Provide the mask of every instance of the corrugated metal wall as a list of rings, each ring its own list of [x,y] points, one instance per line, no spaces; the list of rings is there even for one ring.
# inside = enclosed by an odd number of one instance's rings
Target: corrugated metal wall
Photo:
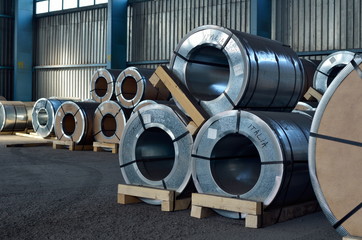
[[[250,0],[157,0],[131,4],[128,11],[129,35],[128,62],[134,62],[145,61],[166,60],[170,59],[171,55],[177,44],[189,31],[196,27],[207,24],[214,24],[246,32],[249,32],[250,18]],[[147,67],[154,67],[157,65],[147,65]]]
[[[12,92],[11,90],[11,86],[13,78],[13,53],[14,47],[13,43],[14,39],[14,19],[12,16],[11,18],[3,16],[4,17],[0,17],[0,95],[4,96],[8,99],[11,99]],[[14,16],[14,0],[0,0],[0,15]]]
[[[273,38],[284,42],[292,46],[293,49],[298,52],[332,50],[347,49],[362,48],[362,4],[361,0],[273,0],[273,24],[272,33],[274,31]]]
[[[98,67],[81,66],[76,67],[71,65],[100,64],[106,64],[106,44],[107,22],[107,8],[102,8],[63,14],[39,18],[36,21],[37,28],[36,37],[36,49],[35,53],[36,59],[35,75],[36,89],[36,98],[56,96],[61,97],[75,97],[85,99],[90,98],[89,89],[89,84],[92,75]]]

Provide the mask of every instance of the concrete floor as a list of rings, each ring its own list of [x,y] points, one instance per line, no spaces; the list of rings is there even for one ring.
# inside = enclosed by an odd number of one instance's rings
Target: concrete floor
[[[153,206],[142,203],[131,205],[120,205],[116,203],[117,184],[121,182],[121,176],[118,164],[118,155],[106,152],[96,153],[91,151],[83,152],[72,152],[68,150],[54,150],[50,147],[26,147],[4,148],[0,147],[0,239],[151,239],[276,239],[280,240],[285,239],[311,240],[316,239],[341,240],[340,236],[336,233],[321,212],[261,229],[245,229],[243,220],[233,220],[216,215],[203,219],[196,219],[189,216],[190,210],[175,212],[161,212],[159,206]]]

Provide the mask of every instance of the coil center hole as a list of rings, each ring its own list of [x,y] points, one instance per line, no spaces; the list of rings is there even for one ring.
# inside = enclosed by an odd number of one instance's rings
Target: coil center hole
[[[215,99],[223,93],[227,87],[230,75],[230,68],[228,60],[226,56],[223,51],[214,47],[210,46],[204,46],[197,48],[191,52],[186,68],[186,72],[185,76],[186,80],[186,84],[191,93],[197,98],[201,100],[208,101]]]
[[[47,109],[40,109],[38,113],[38,122],[40,126],[45,127],[47,125],[48,121],[48,114],[46,110]]]
[[[75,119],[73,115],[69,113],[67,113],[63,118],[62,123],[62,127],[64,134],[70,136],[74,133],[76,125],[76,123]]]
[[[130,76],[128,76],[123,79],[121,87],[122,95],[126,100],[131,100],[136,96],[137,90],[137,84],[136,79]]]
[[[155,181],[159,181],[167,177],[170,173],[173,167],[175,160],[175,151],[173,143],[171,138],[165,131],[161,129],[156,127],[152,127],[145,130],[140,136],[137,141],[135,150],[138,168],[144,177],[150,180]]]
[[[260,175],[261,169],[261,161],[259,153],[256,147],[250,139],[240,134],[229,134],[219,140],[216,144],[212,151],[210,165],[213,177],[218,186],[226,192],[231,194],[240,195],[250,191],[256,184]]]
[[[335,66],[330,70],[330,71],[328,75],[327,86],[328,88],[331,83],[332,83],[334,79],[338,74],[346,65],[344,64],[340,64]]]
[[[95,83],[95,91],[96,95],[100,97],[104,97],[106,95],[108,87],[108,83],[106,79],[103,77],[98,77]]]
[[[107,114],[102,118],[101,125],[101,129],[103,134],[107,137],[111,137],[115,134],[117,127],[117,123],[115,117],[111,114]]]

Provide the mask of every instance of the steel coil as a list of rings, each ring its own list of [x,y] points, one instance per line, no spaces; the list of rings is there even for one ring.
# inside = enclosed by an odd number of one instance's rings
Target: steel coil
[[[32,110],[32,125],[35,132],[40,136],[44,138],[49,136],[54,133],[54,122],[55,114],[58,109],[61,105],[63,103],[67,101],[69,101],[69,99],[45,98],[41,98],[36,101]]]
[[[361,226],[362,220],[362,190],[361,186],[362,180],[361,148],[362,144],[362,131],[359,125],[361,123],[362,113],[360,106],[362,99],[361,88],[362,90],[362,56],[356,56],[351,62],[344,67],[328,88],[322,98],[317,109],[311,128],[309,147],[309,169],[313,187],[320,205],[327,218],[339,234],[362,237],[362,230]]]
[[[0,132],[18,132],[27,130],[32,129],[32,118],[31,113],[34,102],[7,101],[0,101]]]
[[[117,77],[118,77],[122,70],[106,69],[98,69],[93,75],[91,80],[91,84],[90,91],[92,99],[99,103],[110,100],[115,100],[116,98],[114,90]]]
[[[94,117],[93,132],[95,141],[99,142],[112,143],[119,143],[122,133],[126,124],[126,118],[121,106],[119,102],[107,101],[100,104],[97,108],[95,112]]]
[[[183,114],[176,113],[177,109],[173,109],[167,106],[159,104],[153,104],[141,108],[137,113],[132,115],[128,121],[120,141],[119,156],[119,160],[121,167],[122,176],[127,184],[146,186],[177,191],[177,195],[187,192],[190,188],[191,180],[191,170],[190,166],[191,160],[191,152],[193,141],[192,136],[186,128],[188,118],[182,118]],[[160,204],[160,200],[141,199],[150,204]]]
[[[304,86],[303,67],[296,53],[289,47],[275,41],[221,27],[208,25],[196,28],[186,35],[180,42],[175,50],[170,63],[170,68],[173,72],[189,90],[193,96],[200,100],[200,104],[210,115],[236,108],[241,108],[291,111],[295,106],[300,98]]]
[[[307,158],[309,130],[312,119],[308,114],[273,112],[251,112],[231,110],[213,116],[205,123],[198,133],[193,146],[192,175],[196,188],[198,192],[263,202],[264,206],[273,207],[279,207],[313,199],[314,195],[309,179]],[[217,210],[219,214],[232,218],[242,218],[239,213]]]
[[[78,144],[91,144],[93,141],[93,124],[94,114],[96,109],[99,105],[99,103],[87,102],[74,102],[69,101],[62,103],[56,113],[55,119],[54,130],[56,136],[58,140],[66,141],[70,141],[74,142]]]
[[[354,58],[355,54],[355,53],[347,51],[339,51],[330,55],[326,58],[318,65],[317,70],[317,71],[314,76],[313,81],[313,87],[318,91],[323,94],[334,79],[341,70]]]
[[[305,82],[304,87],[302,93],[302,98],[309,89],[311,87],[313,87],[313,79],[315,74],[317,70],[318,65],[322,62],[321,61],[306,59],[300,58],[302,65],[303,65]]]
[[[147,99],[150,100],[168,100],[170,93],[164,89],[160,89],[153,87],[151,83],[148,80],[154,72],[154,70],[148,69],[141,69],[133,67],[128,67],[118,76],[115,88],[115,92],[118,100],[124,108],[130,109],[135,107],[140,102]]]
[[[307,111],[315,111],[318,104],[314,104],[318,102],[298,102],[295,108],[294,109],[294,110]]]

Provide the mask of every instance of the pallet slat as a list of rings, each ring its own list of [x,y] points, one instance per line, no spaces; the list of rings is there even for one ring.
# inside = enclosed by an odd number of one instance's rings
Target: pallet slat
[[[91,145],[79,145],[74,142],[70,141],[60,141],[58,140],[53,142],[53,149],[63,149],[69,147],[69,150],[72,151],[78,151],[93,150],[93,146]]]
[[[93,151],[96,152],[100,152],[104,151],[105,148],[111,149],[112,151],[112,153],[116,154],[118,153],[119,145],[118,143],[109,143],[97,142],[93,142]]]
[[[322,97],[322,94],[317,91],[317,90],[312,87],[310,87],[306,93],[305,92],[304,98],[309,101],[313,99],[316,99],[319,103]]]

